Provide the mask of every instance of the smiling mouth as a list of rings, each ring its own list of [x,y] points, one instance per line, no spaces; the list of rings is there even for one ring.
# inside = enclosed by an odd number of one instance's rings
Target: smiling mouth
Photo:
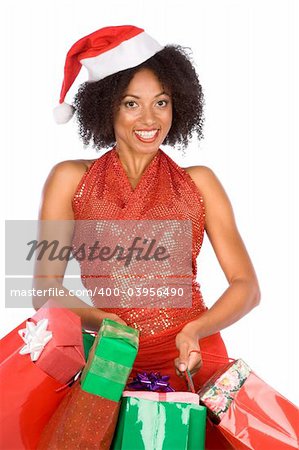
[[[138,139],[144,142],[150,142],[154,140],[157,136],[159,132],[159,129],[154,129],[152,130],[146,130],[148,131],[142,130],[135,130],[135,134]]]

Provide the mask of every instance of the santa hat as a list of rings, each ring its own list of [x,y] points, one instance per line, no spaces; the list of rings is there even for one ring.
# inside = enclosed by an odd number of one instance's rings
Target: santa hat
[[[64,78],[60,95],[59,105],[54,110],[54,115],[56,122],[60,124],[68,122],[74,114],[74,108],[70,105],[64,102],[66,95],[80,71],[82,65],[88,69],[88,81],[92,82],[100,80],[108,76],[123,70],[137,66],[151,57],[156,53],[164,49],[161,45],[147,34],[142,29],[129,25],[124,26],[118,26],[106,27],[96,31],[78,40],[70,49],[67,53],[64,70]]]

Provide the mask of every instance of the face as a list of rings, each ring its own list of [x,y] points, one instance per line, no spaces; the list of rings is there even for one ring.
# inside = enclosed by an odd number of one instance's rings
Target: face
[[[115,115],[114,124],[114,128],[115,136],[118,148],[136,153],[148,154],[157,151],[167,135],[171,127],[172,121],[172,105],[170,93],[165,90],[153,72],[147,69],[142,69],[134,75],[125,92],[118,110]]]

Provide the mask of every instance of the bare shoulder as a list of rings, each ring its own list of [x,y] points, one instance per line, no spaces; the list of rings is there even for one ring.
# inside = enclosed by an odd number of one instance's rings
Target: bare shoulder
[[[220,221],[226,220],[232,222],[234,221],[232,205],[229,198],[225,190],[220,181],[212,169],[206,166],[192,166],[185,169],[189,174],[203,197],[206,213],[206,220],[207,228],[211,227],[211,221],[215,222],[215,218],[218,217]]]
[[[46,182],[46,186],[55,184],[58,187],[63,184],[65,190],[69,189],[71,190],[78,185],[80,180],[84,174],[90,167],[95,160],[68,160],[57,163],[50,172]]]
[[[52,169],[50,173],[50,175],[58,177],[59,176],[82,176],[90,167],[95,160],[83,160],[79,159],[81,160],[68,160],[57,163]]]
[[[214,190],[219,190],[223,189],[220,181],[212,169],[206,166],[191,166],[184,169],[190,176],[200,191],[204,196],[210,192]]]
[[[77,187],[83,175],[90,167],[95,160],[67,160],[58,163],[51,169],[43,188],[40,212],[41,218],[50,219],[55,219],[60,217],[71,218],[72,214],[71,207],[71,202]]]

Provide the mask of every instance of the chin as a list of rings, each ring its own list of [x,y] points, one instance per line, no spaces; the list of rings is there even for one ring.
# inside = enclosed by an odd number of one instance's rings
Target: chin
[[[150,147],[141,150],[139,151],[145,154],[149,154],[156,153],[159,149],[161,147],[157,146],[150,146],[152,147],[148,146]]]
[[[140,153],[147,154],[149,154],[154,153],[158,151],[160,147],[160,145],[156,143],[148,144],[142,144],[138,143],[138,145],[135,144],[133,148],[134,148],[134,150]]]

